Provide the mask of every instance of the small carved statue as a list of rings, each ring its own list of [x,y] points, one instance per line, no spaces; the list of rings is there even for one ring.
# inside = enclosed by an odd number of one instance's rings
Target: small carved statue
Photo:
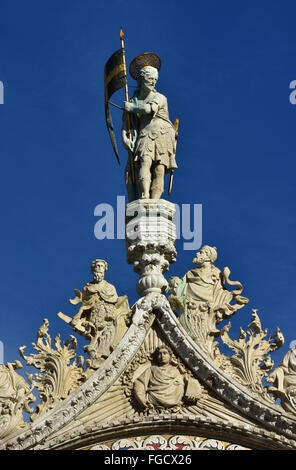
[[[97,259],[91,264],[91,268],[93,275],[93,281],[86,284],[81,292],[75,289],[76,298],[70,299],[70,303],[74,305],[81,303],[81,307],[73,319],[61,313],[58,314],[62,319],[71,325],[72,328],[91,342],[83,348],[89,355],[89,359],[85,362],[88,369],[97,369],[113,350],[127,330],[127,326],[130,318],[130,309],[126,295],[119,297],[114,286],[103,279],[108,266],[107,262],[101,259]]]
[[[28,406],[36,400],[35,396],[31,393],[34,387],[30,387],[23,377],[18,374],[15,370],[22,368],[20,361],[16,361],[13,363],[9,363],[7,365],[0,365],[0,439],[3,437],[25,425],[23,418],[23,411],[30,413],[34,411]]]
[[[155,85],[158,79],[158,70],[160,66],[160,59],[154,54],[144,54],[135,58],[131,65],[130,72],[138,83],[137,89],[129,102],[125,102],[125,112],[123,117],[122,138],[125,148],[131,153],[135,167],[136,188],[132,186],[129,162],[126,171],[126,182],[130,200],[141,198],[146,199],[159,199],[164,191],[164,177],[165,173],[174,171],[177,167],[175,159],[176,145],[176,129],[169,119],[167,98],[155,90]],[[133,138],[129,137],[131,127],[134,132]]]
[[[196,403],[201,394],[201,389],[198,381],[181,373],[179,369],[172,359],[171,351],[165,346],[161,346],[154,351],[154,364],[149,367],[135,380],[133,390],[134,396],[141,407],[145,409],[150,409],[173,408],[181,404],[182,400],[192,404]]]
[[[240,295],[242,291],[242,285],[238,282],[229,280],[230,270],[226,266],[222,273],[214,264],[217,258],[217,248],[205,245],[196,254],[192,262],[200,266],[193,269],[186,273],[184,277],[180,279],[175,276],[169,280],[169,285],[171,290],[171,294],[169,300],[173,309],[180,311],[180,321],[192,337],[196,339],[199,343],[211,356],[214,352],[212,348],[213,337],[219,335],[216,325],[239,309],[248,303],[248,299]],[[227,290],[225,286],[226,283],[237,288],[231,291]],[[237,302],[232,305],[231,301]]]
[[[282,407],[289,412],[296,413],[296,348],[294,347],[288,351],[280,365],[266,378],[266,382],[273,384],[267,387],[267,391],[272,394],[276,398],[280,398]]]

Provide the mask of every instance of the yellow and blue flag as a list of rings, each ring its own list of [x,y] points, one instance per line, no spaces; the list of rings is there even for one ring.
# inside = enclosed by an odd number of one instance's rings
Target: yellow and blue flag
[[[118,163],[120,164],[118,152],[112,119],[110,110],[109,105],[109,100],[113,93],[125,86],[127,81],[123,49],[122,48],[113,53],[113,54],[109,59],[106,64],[104,70],[104,78],[105,100],[105,112],[106,122],[111,141]]]

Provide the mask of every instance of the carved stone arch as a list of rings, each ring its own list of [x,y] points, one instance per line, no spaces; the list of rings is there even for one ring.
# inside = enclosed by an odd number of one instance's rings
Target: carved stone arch
[[[133,305],[132,323],[121,341],[99,369],[94,372],[92,376],[59,404],[25,428],[2,440],[0,444],[0,449],[43,449],[59,446],[59,442],[67,443],[68,448],[73,448],[78,439],[82,443],[87,436],[97,436],[97,443],[107,439],[109,431],[116,437],[126,437],[134,435],[136,429],[147,427],[147,434],[153,431],[152,423],[158,422],[159,432],[166,432],[178,425],[178,432],[184,434],[186,429],[192,429],[192,435],[198,435],[197,431],[204,430],[204,437],[213,438],[226,438],[227,434],[223,434],[231,425],[234,435],[232,442],[255,448],[273,448],[274,444],[278,448],[295,448],[294,436],[296,429],[296,420],[294,416],[285,412],[276,405],[271,404],[236,382],[216,365],[188,335],[172,311],[169,303],[165,296],[160,294],[148,294]],[[91,421],[85,425],[79,418],[104,398],[113,387],[117,387],[120,379],[136,356],[148,335],[153,323],[175,354],[207,390],[211,394],[212,412],[209,407],[207,416],[202,413],[206,400],[200,408],[192,406],[178,414],[168,412],[161,415],[141,417],[131,413],[109,423],[103,420]],[[127,401],[125,405],[129,413]],[[254,444],[254,435],[257,440]]]
[[[165,415],[160,415],[156,418],[152,416],[144,419],[135,418],[130,420],[125,420],[115,421],[106,425],[89,427],[87,431],[76,430],[65,435],[57,437],[53,437],[50,441],[41,446],[37,446],[36,449],[69,450],[91,450],[94,446],[94,450],[111,450],[114,442],[121,440],[135,441],[144,440],[152,436],[158,435],[168,440],[168,437],[178,436],[182,435],[192,439],[198,438],[201,442],[204,440],[217,440],[221,441],[226,445],[240,446],[252,450],[263,450],[268,449],[272,450],[295,449],[295,446],[287,439],[283,439],[274,433],[268,433],[259,427],[243,425],[239,425],[229,422],[226,424],[225,422],[191,415],[187,416],[183,416],[179,414],[167,414]]]

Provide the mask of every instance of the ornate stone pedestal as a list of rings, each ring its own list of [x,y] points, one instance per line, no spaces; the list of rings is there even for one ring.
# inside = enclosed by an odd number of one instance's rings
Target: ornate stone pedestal
[[[127,262],[134,265],[134,269],[140,276],[137,286],[137,291],[140,296],[144,296],[150,292],[163,293],[167,293],[168,283],[162,274],[168,270],[170,264],[176,260],[176,251],[175,247],[176,235],[176,228],[173,220],[175,212],[175,205],[163,199],[141,199],[127,203],[126,214],[126,236]]]

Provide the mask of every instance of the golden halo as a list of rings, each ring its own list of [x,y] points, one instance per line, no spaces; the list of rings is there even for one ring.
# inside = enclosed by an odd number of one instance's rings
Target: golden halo
[[[154,53],[144,53],[134,58],[130,65],[129,70],[131,76],[136,80],[138,79],[139,72],[143,67],[147,66],[151,66],[157,69],[158,70],[160,70],[161,65],[161,61],[159,57]]]

